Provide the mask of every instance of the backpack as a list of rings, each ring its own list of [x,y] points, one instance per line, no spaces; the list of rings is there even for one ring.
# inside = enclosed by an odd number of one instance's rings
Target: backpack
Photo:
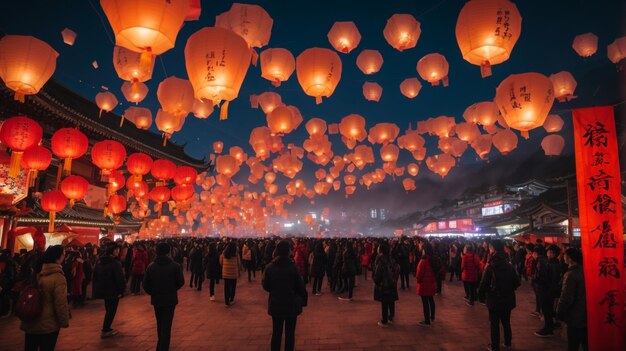
[[[41,293],[37,284],[33,284],[25,287],[21,290],[14,310],[15,315],[23,322],[30,322],[35,320],[41,315],[42,311]]]

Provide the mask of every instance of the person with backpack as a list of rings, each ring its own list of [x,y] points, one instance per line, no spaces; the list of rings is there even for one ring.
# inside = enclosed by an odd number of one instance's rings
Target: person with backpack
[[[381,302],[382,316],[382,320],[378,322],[379,326],[384,328],[393,323],[395,312],[395,301],[399,300],[397,285],[397,281],[400,275],[400,266],[390,256],[390,246],[386,243],[382,243],[378,249],[378,254],[376,258],[373,278],[375,286],[374,291],[374,300]]]
[[[486,267],[479,288],[479,300],[486,302],[489,313],[490,326],[491,332],[491,344],[487,345],[487,350],[500,351],[500,324],[502,324],[504,335],[504,348],[510,350],[512,343],[512,332],[510,320],[511,316],[511,312],[516,306],[516,298],[515,291],[520,285],[520,281],[515,268],[508,260],[507,256],[504,251],[504,245],[502,241],[498,240],[494,240],[490,242],[489,248],[491,253],[489,262]]]
[[[437,258],[433,256],[433,248],[430,243],[424,242],[422,245],[422,257],[418,265],[416,275],[417,286],[416,287],[417,294],[421,296],[423,307],[424,320],[418,323],[419,326],[426,327],[430,327],[432,322],[435,320],[435,305],[434,296],[437,291],[437,272],[439,272],[442,266],[441,262]]]
[[[94,298],[104,300],[105,310],[105,314],[101,334],[101,338],[105,338],[114,336],[120,333],[116,330],[111,328],[112,323],[116,314],[119,303],[120,296],[124,294],[126,283],[122,265],[118,258],[120,249],[117,244],[113,243],[106,247],[104,254],[100,257],[96,263],[93,274],[93,288]]]
[[[67,283],[61,265],[65,258],[64,248],[60,245],[52,245],[45,251],[42,268],[37,277],[36,285],[25,288],[20,295],[15,313],[21,320],[21,328],[25,333],[25,351],[51,351],[55,349],[60,329],[69,327],[70,314],[67,296]]]
[[[466,245],[464,248],[464,254],[461,260],[461,278],[463,282],[465,290],[467,304],[470,306],[474,305],[474,302],[477,298],[477,284],[479,280],[480,266],[480,262],[477,255],[474,254],[472,245]]]
[[[563,321],[567,322],[567,331],[568,351],[578,351],[580,346],[586,351],[588,350],[587,320],[586,297],[584,273],[582,266],[582,255],[580,251],[574,248],[570,248],[565,251],[564,258],[569,267],[563,278],[563,284],[556,310],[556,315]]]

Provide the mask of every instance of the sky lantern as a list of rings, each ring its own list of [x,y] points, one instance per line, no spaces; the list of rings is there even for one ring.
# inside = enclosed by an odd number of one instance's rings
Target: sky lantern
[[[256,157],[262,160],[264,160],[268,158],[270,154],[269,150],[271,145],[271,130],[267,127],[261,126],[263,127],[257,127],[252,130],[250,135],[249,142],[256,154]]]
[[[159,217],[161,214],[161,204],[165,202],[169,201],[171,193],[169,188],[168,188],[164,186],[155,186],[149,193],[149,199],[159,205]]]
[[[464,111],[463,115],[464,119],[468,122],[479,124],[485,126],[493,125],[498,119],[499,112],[498,105],[491,101],[487,101],[483,102],[479,102],[471,105]]]
[[[425,139],[414,130],[407,130],[404,135],[400,136],[397,143],[400,148],[408,150],[409,152],[413,152],[424,147]]]
[[[251,95],[250,98],[252,108],[257,108],[260,106],[264,113],[267,114],[271,113],[277,106],[283,105],[281,96],[274,92],[265,92],[258,95]]]
[[[231,30],[243,38],[250,48],[260,48],[267,45],[270,39],[273,24],[273,20],[269,15],[262,7],[255,5],[237,3],[233,3],[229,11],[223,13],[217,16],[215,20],[215,26]],[[253,62],[256,66],[256,53]]]
[[[448,87],[448,76],[449,66],[447,61],[443,55],[436,53],[432,53],[426,55],[418,61],[416,68],[418,73],[422,79],[428,81],[433,86],[438,86],[440,81],[442,81],[444,87]]]
[[[276,178],[276,174],[272,172],[267,172],[264,176],[265,182],[268,184],[272,184]]]
[[[149,67],[153,64],[152,55],[159,55],[174,47],[178,33],[187,15],[189,5],[187,0],[170,0],[166,1],[156,0],[100,0],[104,12],[108,19],[116,39],[116,45],[137,52],[141,53],[141,66],[145,68]]]
[[[64,165],[63,169],[65,175],[71,174],[72,160],[82,157],[87,151],[89,144],[87,136],[76,128],[61,128],[54,133],[51,139],[51,144],[52,152],[59,158],[64,160]]]
[[[213,149],[216,154],[221,154],[223,150],[224,145],[222,141],[215,141],[213,144]]]
[[[114,194],[109,197],[108,201],[107,208],[108,213],[110,213],[114,215],[118,215],[126,210],[127,206],[127,202],[125,196],[121,195]]]
[[[9,177],[13,178],[17,176],[20,171],[22,156],[25,150],[39,143],[43,135],[43,131],[40,125],[35,121],[25,116],[16,116],[5,120],[0,127],[0,141],[12,150],[9,169]]]
[[[404,80],[403,80],[400,85],[400,90],[402,94],[406,97],[410,99],[412,99],[418,95],[422,87],[422,85],[420,81],[416,78],[408,78]]]
[[[151,111],[147,108],[138,107],[134,106],[130,106],[124,113],[124,118],[130,121],[135,124],[136,128],[143,130],[148,130],[152,124],[153,118],[152,120],[152,115]]]
[[[334,23],[327,35],[330,44],[339,52],[346,54],[350,52],[357,47],[361,40],[361,36],[354,22],[350,21],[343,22],[339,21]]]
[[[214,111],[214,107],[211,101],[194,99],[191,112],[193,113],[195,117],[201,119],[205,119],[209,117],[212,113]]]
[[[158,86],[157,95],[158,99],[163,111],[173,114],[178,117],[184,117],[192,110],[194,101],[194,92],[191,83],[187,80],[172,76],[163,80]]]
[[[236,174],[239,170],[239,167],[237,161],[233,156],[227,155],[219,155],[216,160],[216,171],[220,174],[229,178]]]
[[[414,180],[410,178],[406,178],[402,180],[403,187],[407,192],[416,190],[415,180]]]
[[[419,172],[419,167],[417,164],[413,163],[409,163],[407,166],[407,171],[411,176],[416,177]]]
[[[96,94],[95,99],[96,103],[100,110],[99,113],[99,118],[101,117],[102,111],[109,112],[113,110],[118,105],[118,101],[114,94],[108,91],[104,91],[106,92],[101,92]]]
[[[392,123],[379,123],[374,126],[370,128],[369,132],[368,141],[373,144],[381,144],[385,145],[394,141],[398,137],[399,133],[399,128],[396,124]]]
[[[440,175],[443,179],[456,163],[455,159],[451,155],[444,153],[441,154],[435,155],[427,158],[426,163],[428,168],[433,172]]]
[[[578,35],[574,38],[572,46],[578,55],[585,58],[593,55],[597,52],[598,44],[598,38],[595,34],[588,32],[590,33],[586,33]]]
[[[626,57],[626,36],[615,39],[612,43],[607,46],[607,55],[610,61],[617,65],[621,61]]]
[[[378,102],[380,100],[383,90],[383,89],[378,83],[372,82],[365,82],[362,88],[363,94],[366,100]]]
[[[483,78],[491,75],[491,66],[507,61],[521,33],[522,18],[515,4],[507,0],[472,0],[465,3],[458,17],[455,30],[457,42],[461,51],[463,58],[470,63],[481,67],[481,74]]]
[[[197,171],[193,168],[189,166],[181,166],[176,168],[175,174],[173,178],[175,184],[180,185],[189,185],[194,184],[198,175]]]
[[[342,71],[342,63],[340,58],[333,50],[322,48],[310,48],[303,51],[296,59],[296,70],[298,81],[306,95],[312,96],[316,98],[316,104],[322,103],[322,97],[330,97],[333,93],[340,80]]]
[[[185,62],[187,73],[195,94],[195,99],[204,99],[212,101],[214,105],[219,105],[223,100],[220,113],[220,120],[227,119],[229,102],[237,98],[240,89],[249,67],[251,57],[251,53],[246,42],[241,36],[229,29],[214,27],[204,27],[190,36],[185,47]],[[212,58],[207,60],[207,57],[215,56],[215,53],[220,53],[219,57]]]
[[[430,118],[427,120],[428,132],[431,135],[435,135],[441,138],[446,138],[452,135],[456,124],[454,117],[440,116],[435,118]]]
[[[503,129],[493,135],[492,140],[493,145],[499,150],[501,154],[506,155],[517,147],[518,140],[517,136],[514,132],[509,129]]]
[[[297,128],[299,124],[297,116],[292,109],[287,106],[279,106],[266,116],[267,123],[272,133],[282,135],[287,134]]]
[[[355,190],[356,190],[356,186],[352,185],[348,186],[347,186],[344,188],[346,196],[347,197],[353,194],[354,194]]]
[[[79,201],[83,199],[87,194],[89,185],[88,181],[82,177],[77,175],[73,175],[65,178],[61,183],[61,191],[69,201],[70,208],[74,205],[75,201]]]
[[[305,125],[305,127],[308,133],[311,137],[318,136],[320,136],[326,133],[327,127],[327,123],[323,119],[317,118],[311,118]]]
[[[265,50],[260,54],[261,70],[261,76],[265,79],[271,82],[274,87],[279,87],[283,81],[287,81],[293,73],[295,69],[295,59],[293,55],[289,50],[282,48],[270,48]]]
[[[49,221],[48,232],[54,232],[54,222],[56,217],[56,213],[61,211],[66,208],[67,203],[67,199],[62,191],[56,190],[52,190],[43,193],[41,199],[41,206],[44,211],[49,212]]]
[[[561,72],[550,75],[549,78],[553,84],[554,96],[559,102],[564,102],[569,101],[577,97],[573,95],[577,85],[577,83],[572,74],[566,71],[561,71]]]
[[[538,73],[527,73],[511,75],[500,83],[496,90],[495,102],[498,106],[501,114],[508,125],[512,128],[521,131],[524,138],[528,138],[528,131],[543,125],[544,122],[552,106],[554,99],[554,94],[552,83],[548,77]]]
[[[103,175],[109,175],[111,171],[120,168],[123,164],[126,157],[126,148],[120,143],[113,140],[104,140],[94,144],[91,151],[91,155],[93,164],[100,168]]]
[[[141,61],[142,59],[142,54],[138,52],[119,46],[115,46],[113,53],[113,65],[118,75],[121,79],[131,83],[131,85],[140,82],[144,82],[150,80],[154,69],[155,57],[154,55],[145,56],[148,61],[147,65],[143,66]]]
[[[22,161],[22,165],[28,172],[28,183],[27,185],[29,188],[34,186],[34,182],[37,176],[37,172],[45,170],[49,167],[52,157],[52,153],[47,149],[43,146],[35,145],[25,150],[23,154]]]
[[[6,35],[0,39],[0,77],[4,82],[6,86],[15,92],[15,99],[24,102],[24,95],[30,95],[37,94],[41,88],[49,79],[53,74],[56,68],[56,61],[58,54],[53,48],[46,43],[32,36]]]
[[[144,153],[134,153],[129,155],[126,161],[126,165],[128,172],[132,174],[136,180],[142,180],[142,177],[150,172],[153,164],[153,159],[148,155]]]
[[[123,94],[127,101],[134,103],[138,103],[142,101],[147,96],[149,89],[146,84],[140,82],[134,83],[124,82],[121,87],[122,94]]]
[[[370,50],[366,49],[366,50],[361,51],[357,58],[356,63],[358,67],[363,73],[368,75],[376,73],[381,69],[383,62],[383,58],[378,50]]]
[[[70,46],[73,46],[75,42],[77,35],[74,31],[68,28],[66,28],[61,32],[62,38],[64,43]]]
[[[459,139],[470,143],[477,137],[481,134],[476,123],[470,122],[464,122],[458,123],[455,127],[455,132]]]
[[[368,136],[365,127],[366,123],[365,118],[357,114],[350,114],[350,115],[343,117],[339,125],[340,133],[345,140],[356,142],[357,141],[359,142],[364,140]]]
[[[552,133],[561,131],[562,127],[563,127],[564,123],[563,119],[558,115],[554,114],[550,114],[546,119],[543,125],[544,129],[549,133]]]
[[[565,141],[563,137],[557,134],[550,134],[543,138],[541,145],[542,149],[543,149],[546,156],[556,156],[560,155],[565,145]]]
[[[381,146],[380,153],[381,159],[386,162],[395,162],[398,158],[399,152],[399,148],[394,144],[387,144],[382,147]]]
[[[405,50],[415,47],[421,33],[420,23],[410,14],[394,14],[389,18],[383,31],[384,36],[387,42],[395,49],[401,52]]]
[[[348,175],[344,176],[344,183],[347,185],[354,185],[356,182],[356,176],[352,175]]]
[[[155,122],[158,130],[164,133],[163,134],[164,140],[163,144],[165,147],[167,140],[171,137],[173,133],[179,131],[184,123],[185,119],[181,116],[177,116],[172,113],[167,112],[159,109],[156,116]]]
[[[471,144],[472,147],[480,158],[483,159],[490,153],[492,144],[492,135],[488,134],[482,134],[474,140]]]
[[[172,161],[165,159],[156,159],[153,163],[150,171],[152,176],[158,181],[156,185],[165,185],[166,182],[171,179],[175,176],[176,169],[176,165]]]

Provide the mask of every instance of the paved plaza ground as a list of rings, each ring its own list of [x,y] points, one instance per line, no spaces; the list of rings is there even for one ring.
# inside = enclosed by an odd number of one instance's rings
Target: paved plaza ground
[[[470,308],[464,303],[462,282],[445,283],[443,295],[435,297],[437,313],[435,325],[427,330],[416,325],[423,319],[421,302],[413,286],[407,291],[400,291],[400,299],[396,305],[396,317],[394,325],[384,329],[377,326],[380,315],[380,305],[372,299],[373,284],[358,277],[353,302],[341,301],[324,286],[324,296],[309,296],[309,305],[298,319],[296,334],[296,350],[338,350],[367,351],[388,350],[392,351],[417,350],[484,350],[489,341],[489,327],[486,307],[478,304]],[[245,278],[238,281],[235,306],[224,308],[222,284],[216,287],[217,302],[209,302],[208,283],[201,293],[186,286],[178,293],[180,302],[176,310],[172,335],[172,350],[206,350],[247,351],[268,350],[271,331],[271,320],[267,313],[267,295],[261,288],[261,278],[258,274],[256,281],[249,284]],[[99,337],[104,310],[102,301],[89,301],[87,306],[73,310],[69,328],[61,330],[56,350],[154,350],[156,345],[156,324],[148,295],[122,297],[113,326],[121,332],[118,336],[104,340]],[[566,330],[556,330],[554,338],[544,339],[535,337],[532,333],[541,327],[543,322],[529,315],[535,305],[530,283],[524,282],[518,293],[518,306],[512,313],[513,350],[564,350],[566,346]],[[15,317],[0,320],[0,351],[23,350],[23,334]]]

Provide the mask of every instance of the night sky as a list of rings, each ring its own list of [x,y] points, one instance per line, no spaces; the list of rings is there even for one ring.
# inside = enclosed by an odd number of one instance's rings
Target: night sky
[[[561,133],[566,139],[565,157],[573,152],[570,110],[571,106],[615,103],[616,96],[597,94],[598,72],[610,76],[617,71],[606,56],[606,46],[616,38],[626,34],[624,19],[626,3],[622,1],[515,1],[522,16],[522,33],[508,61],[492,67],[494,75],[482,80],[479,68],[463,60],[454,33],[457,16],[465,1],[454,0],[390,1],[251,1],[262,6],[274,20],[269,47],[286,47],[295,57],[309,46],[331,48],[326,36],[334,21],[354,21],[363,37],[359,46],[349,54],[339,54],[344,65],[341,80],[333,95],[320,105],[315,105],[315,99],[304,94],[294,74],[277,89],[260,76],[260,67],[250,66],[238,98],[230,104],[228,121],[219,121],[218,111],[205,121],[189,116],[181,132],[174,134],[172,140],[177,143],[187,143],[186,152],[197,158],[209,157],[213,141],[222,140],[226,150],[234,145],[242,146],[251,157],[253,153],[248,143],[249,133],[255,127],[266,124],[262,110],[250,108],[249,95],[273,90],[281,95],[284,103],[297,106],[303,114],[304,122],[299,129],[284,138],[284,144],[294,143],[300,146],[307,135],[303,125],[309,119],[317,116],[333,124],[352,112],[367,118],[367,129],[379,122],[395,122],[404,131],[410,123],[415,127],[416,121],[442,115],[453,116],[461,123],[464,109],[475,102],[493,99],[496,86],[510,74],[536,71],[548,75],[564,70],[571,72],[578,81],[579,101],[569,104],[554,103],[553,112],[559,113],[567,123]],[[102,86],[108,87],[121,103],[115,111],[120,114],[129,106],[120,91],[122,80],[117,77],[112,65],[113,34],[97,0],[80,0],[2,1],[0,5],[0,30],[7,34],[32,35],[47,42],[60,53],[53,78],[92,101]],[[366,208],[374,201],[397,214],[430,207],[445,198],[454,197],[471,187],[498,182],[502,171],[531,158],[547,164],[556,160],[535,156],[541,152],[540,141],[547,133],[541,128],[531,132],[530,140],[519,139],[518,149],[508,155],[505,162],[495,148],[487,161],[479,161],[470,147],[458,166],[443,180],[422,165],[417,180],[418,191],[405,195],[400,180],[393,182],[389,179],[368,192],[360,188],[348,201],[343,198],[343,192],[324,198],[316,197],[316,207],[334,204],[357,209]],[[157,84],[170,75],[187,79],[183,51],[187,38],[202,27],[212,26],[216,15],[230,9],[231,1],[202,1],[202,14],[199,21],[185,23],[178,36],[176,47],[157,58],[148,96],[139,106],[151,108],[154,116],[159,106],[156,96]],[[449,87],[432,87],[425,81],[419,96],[411,100],[400,94],[399,83],[406,78],[417,77],[416,62],[426,54],[436,52],[445,56],[450,66]],[[422,33],[415,48],[399,52],[389,46],[382,34],[387,19],[394,13],[410,13],[420,21]],[[377,49],[383,54],[384,62],[381,71],[371,76],[363,75],[356,66],[356,58],[362,49]],[[582,59],[571,48],[573,37],[586,32],[594,32],[599,38],[599,49],[593,57]],[[362,84],[366,81],[378,82],[384,89],[381,102],[367,102],[362,95]],[[313,171],[319,167],[306,160],[300,177],[312,188],[314,182]],[[67,27],[79,34],[74,46],[64,45],[60,32]],[[338,136],[330,136],[335,154],[343,154],[346,150]],[[435,138],[428,138],[429,155],[437,153]],[[399,165],[408,163],[411,155],[402,150]],[[248,177],[247,166],[242,166],[241,181]],[[100,64],[97,70],[90,65],[94,59]],[[300,206],[308,206],[308,201],[299,201]]]

